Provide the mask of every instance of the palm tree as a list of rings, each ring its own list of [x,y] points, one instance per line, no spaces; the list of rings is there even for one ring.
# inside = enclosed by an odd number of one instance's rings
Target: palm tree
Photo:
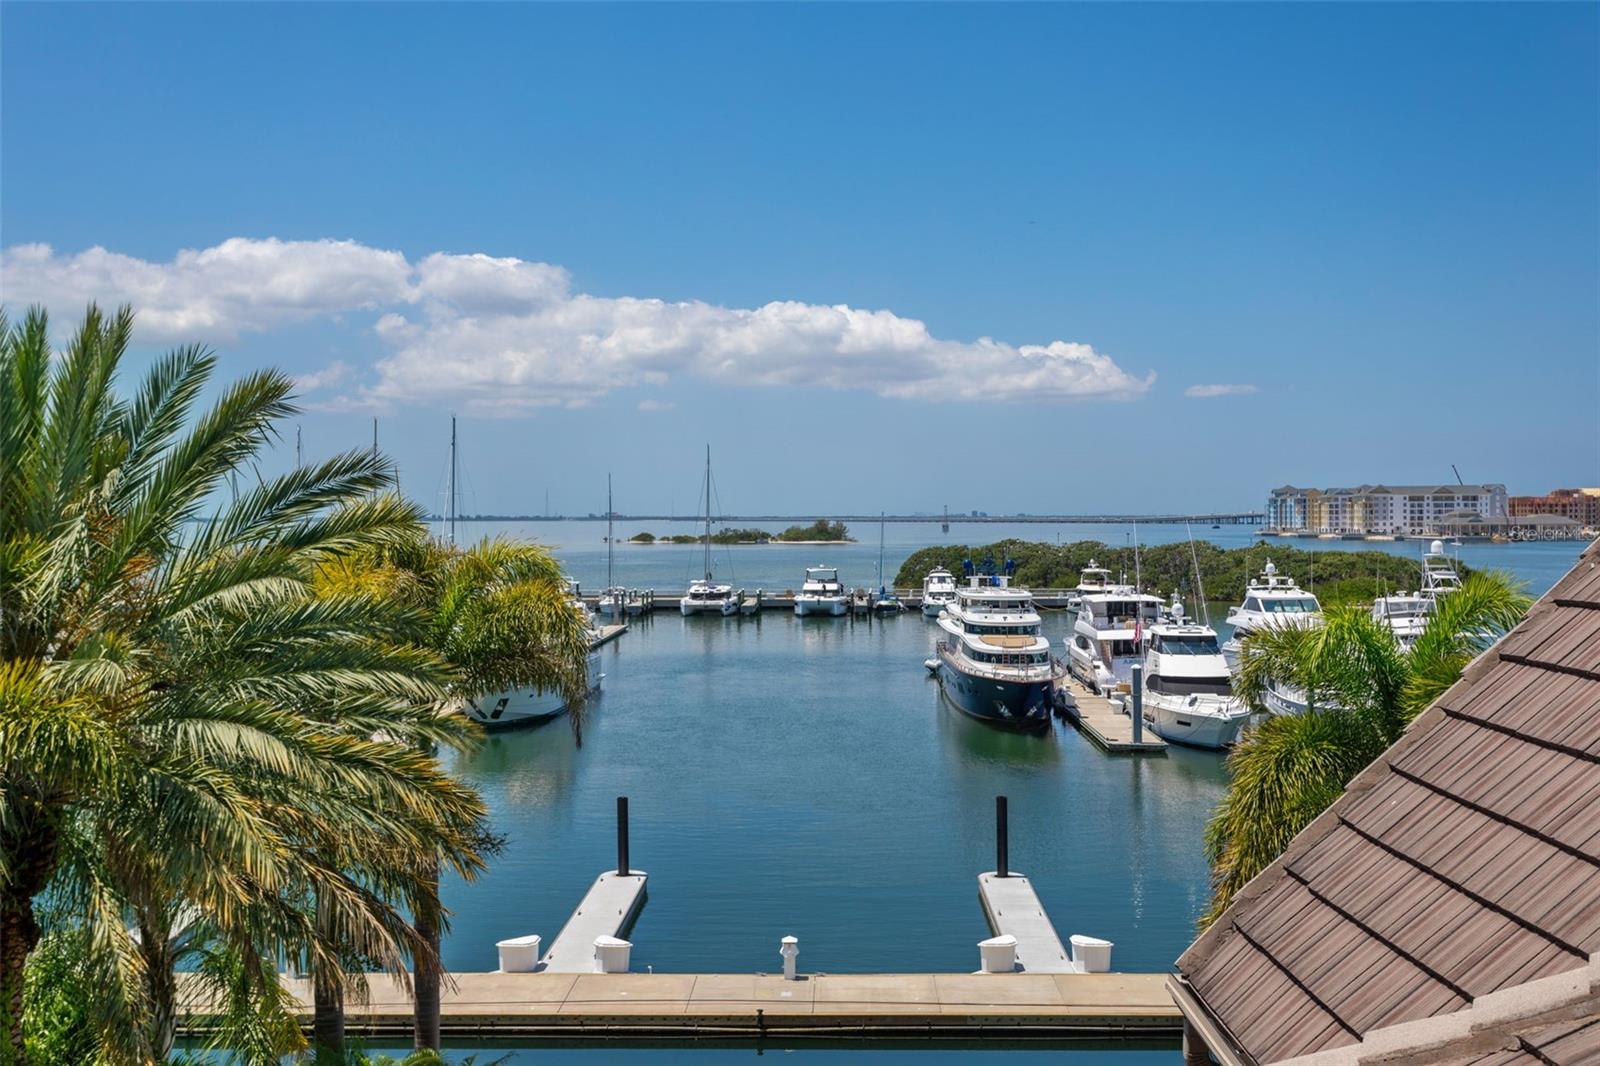
[[[312,595],[315,570],[346,553],[376,550],[415,536],[420,514],[383,489],[393,476],[386,462],[362,450],[271,479],[219,507],[228,475],[252,463],[290,413],[291,381],[278,371],[259,371],[229,385],[207,411],[195,412],[216,360],[200,347],[181,348],[157,360],[126,401],[114,388],[134,322],[128,309],[107,318],[92,306],[64,352],[53,358],[45,312],[36,309],[15,325],[0,315],[0,1023],[0,1054],[26,1062],[20,1023],[24,966],[41,933],[33,905],[43,894],[88,941],[100,1044],[112,1058],[165,1058],[175,1022],[175,953],[194,929],[244,961],[243,997],[272,997],[279,951],[299,949],[324,966],[353,951],[396,973],[431,949],[405,917],[423,869],[442,862],[468,876],[482,864],[474,847],[485,813],[478,795],[448,777],[425,748],[470,744],[474,728],[440,709],[455,677],[439,656],[409,639],[419,620],[389,599],[367,595]],[[297,901],[313,896],[326,902],[329,920],[319,925]]]
[[[456,701],[479,698],[487,693],[526,687],[559,691],[567,702],[574,731],[581,731],[583,702],[589,686],[587,674],[589,635],[584,617],[571,605],[559,564],[546,548],[531,543],[489,539],[464,550],[422,537],[413,537],[364,553],[350,553],[329,561],[318,570],[317,586],[331,594],[369,594],[383,597],[424,619],[418,640],[452,666],[451,698]],[[436,870],[414,908],[416,931],[428,945],[415,962],[415,1046],[438,1050],[441,970],[436,959],[445,915],[437,899]],[[326,978],[317,997],[319,1042],[332,1044],[342,1030],[342,993]]]
[[[1246,637],[1237,685],[1241,696],[1257,711],[1263,710],[1262,697],[1276,680],[1293,685],[1307,693],[1307,711],[1299,716],[1272,716],[1247,732],[1227,761],[1233,779],[1206,828],[1206,848],[1212,867],[1213,899],[1201,925],[1210,925],[1242,887],[1281,854],[1290,841],[1342,793],[1351,779],[1397,740],[1408,724],[1459,678],[1466,665],[1520,619],[1531,601],[1507,575],[1492,572],[1470,574],[1459,589],[1441,598],[1424,631],[1409,651],[1401,648],[1388,627],[1374,621],[1367,610],[1353,606],[1328,609],[1322,625],[1310,628],[1270,628]]]

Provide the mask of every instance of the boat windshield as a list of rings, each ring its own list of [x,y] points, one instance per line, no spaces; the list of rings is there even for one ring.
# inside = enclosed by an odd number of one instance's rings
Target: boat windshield
[[[1163,635],[1157,638],[1157,650],[1163,654],[1196,656],[1219,655],[1220,651],[1216,638],[1208,633],[1199,635]]]
[[[1268,613],[1291,614],[1308,614],[1318,612],[1320,608],[1316,600],[1308,597],[1303,599],[1297,598],[1267,598],[1262,601],[1262,609]]]
[[[1227,696],[1231,694],[1230,680],[1225,677],[1216,679],[1198,678],[1180,678],[1176,679],[1154,676],[1150,678],[1150,688],[1154,691],[1166,694],[1179,695],[1211,694]]]
[[[1037,635],[1039,631],[1039,625],[1011,625],[979,624],[975,623],[964,626],[964,632],[974,635],[1005,634]]]

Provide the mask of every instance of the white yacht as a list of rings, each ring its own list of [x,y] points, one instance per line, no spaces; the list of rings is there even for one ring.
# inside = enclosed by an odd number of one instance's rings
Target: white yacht
[[[957,588],[955,580],[951,572],[942,566],[938,566],[926,575],[922,587],[922,611],[926,617],[937,617],[944,608],[955,601],[957,597]]]
[[[1087,566],[1081,571],[1079,584],[1070,593],[1067,605],[1069,610],[1076,610],[1080,607],[1082,599],[1085,595],[1107,592],[1117,587],[1112,581],[1110,570],[1100,566],[1092,557]]]
[[[1260,576],[1250,579],[1242,603],[1228,609],[1227,621],[1233,628],[1233,635],[1222,647],[1231,669],[1237,670],[1239,651],[1243,638],[1253,632],[1274,626],[1311,626],[1321,623],[1321,608],[1314,595],[1300,588],[1291,577],[1279,575],[1274,564],[1268,559]]]
[[[739,608],[738,597],[731,585],[713,581],[711,546],[711,479],[710,450],[708,445],[706,451],[705,492],[705,519],[703,539],[703,578],[691,583],[685,595],[680,601],[680,612],[684,617],[699,614],[714,614],[724,616],[737,615]]]
[[[1259,577],[1250,579],[1242,604],[1229,608],[1227,620],[1233,627],[1233,636],[1221,647],[1231,670],[1237,672],[1243,639],[1252,633],[1271,628],[1289,626],[1309,627],[1319,625],[1322,619],[1320,604],[1312,593],[1300,588],[1291,577],[1280,575],[1269,559]],[[1271,685],[1264,698],[1266,709],[1277,714],[1302,714],[1307,706],[1305,693],[1285,682]]]
[[[967,587],[959,589],[955,600],[944,608],[937,623],[950,637],[937,643],[937,658],[932,661],[944,693],[963,713],[988,722],[1026,728],[1039,728],[1048,725],[1053,683],[1061,674],[1060,664],[1049,655],[1049,641],[1040,634],[1041,621],[1028,590],[1009,587],[1009,575],[972,574]]]
[[[1372,619],[1390,627],[1401,647],[1409,649],[1424,630],[1434,611],[1438,599],[1460,587],[1460,578],[1453,561],[1445,552],[1443,541],[1434,540],[1423,557],[1421,588],[1415,592],[1403,592],[1382,596],[1375,600],[1372,610]]]
[[[1105,591],[1092,591],[1081,594],[1072,637],[1068,645],[1068,664],[1073,674],[1096,692],[1105,693],[1130,680],[1132,665],[1142,659],[1146,640],[1152,627],[1160,621],[1164,604],[1158,596],[1139,592],[1131,586],[1112,586]]]
[[[819,567],[806,568],[804,582],[800,591],[795,597],[794,609],[796,616],[844,616],[848,611],[849,595],[839,581],[837,567]]]
[[[1246,704],[1231,694],[1231,673],[1218,643],[1217,634],[1210,626],[1178,622],[1161,622],[1151,628],[1144,666],[1142,717],[1152,731],[1167,741],[1203,748],[1218,749],[1234,744],[1251,714]]]

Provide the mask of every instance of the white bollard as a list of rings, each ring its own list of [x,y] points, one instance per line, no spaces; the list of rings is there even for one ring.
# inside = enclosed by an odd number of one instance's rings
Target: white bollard
[[[798,940],[793,935],[783,937],[781,941],[780,954],[783,959],[783,975],[785,980],[793,981],[798,979],[797,972]]]
[[[594,942],[594,971],[600,973],[625,973],[629,971],[632,942],[609,936],[598,936]]]
[[[984,973],[1010,973],[1015,971],[1017,939],[1013,936],[1006,934],[987,939],[978,943],[980,951],[980,970]]]
[[[1075,934],[1069,937],[1073,964],[1083,973],[1101,973],[1110,972],[1113,941]]]
[[[529,935],[500,941],[496,944],[499,954],[499,972],[512,973],[535,972],[540,956],[541,939],[539,935]]]

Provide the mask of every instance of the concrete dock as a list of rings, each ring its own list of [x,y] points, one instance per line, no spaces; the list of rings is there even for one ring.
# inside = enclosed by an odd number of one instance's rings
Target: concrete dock
[[[442,1033],[446,1039],[524,1037],[596,1038],[643,1037],[665,1038],[730,1037],[933,1039],[1049,1037],[1176,1040],[1182,1018],[1166,990],[1163,974],[811,974],[793,982],[770,974],[583,974],[541,972],[451,974],[442,995]],[[350,1032],[376,1036],[410,1034],[412,1004],[408,991],[390,978],[374,974],[364,993],[347,997],[346,1016]],[[204,1031],[209,1021],[206,1000],[194,975],[180,974],[181,1030],[189,1035]],[[287,981],[304,1021],[312,1014],[309,980]]]
[[[595,971],[595,940],[599,937],[625,938],[645,901],[647,875],[635,869],[622,876],[614,870],[600,874],[540,961],[541,971],[556,973],[591,973]]]
[[[616,639],[628,630],[629,626],[625,623],[615,623],[613,624],[603,624],[598,627],[599,636],[594,642],[594,647],[600,647]]]
[[[995,935],[1010,935],[1016,939],[1016,959],[1018,967],[1023,973],[1058,974],[1078,972],[1029,880],[1025,875],[1012,872],[1003,877],[993,871],[978,876],[980,897],[989,926]]]
[[[1132,719],[1108,699],[1093,693],[1077,679],[1067,675],[1057,683],[1059,706],[1080,731],[1106,752],[1114,754],[1165,754],[1167,743],[1147,728],[1143,729],[1141,741],[1134,741]]]

